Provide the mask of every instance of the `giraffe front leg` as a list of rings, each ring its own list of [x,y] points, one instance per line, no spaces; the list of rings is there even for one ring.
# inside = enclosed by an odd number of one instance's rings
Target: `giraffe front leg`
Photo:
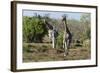
[[[65,40],[63,38],[63,48],[65,48]]]
[[[70,40],[67,40],[66,47],[67,45],[67,49],[65,50],[67,50],[66,54],[68,55],[69,52]]]
[[[65,51],[64,56],[68,55],[68,54],[69,50],[68,52],[69,46],[69,41],[68,39],[65,43]]]
[[[52,41],[52,47],[55,48],[55,40],[53,36]]]
[[[64,43],[65,47],[64,45],[65,49],[64,56],[68,55],[67,54],[67,50],[68,48],[67,47],[67,43],[66,42]]]

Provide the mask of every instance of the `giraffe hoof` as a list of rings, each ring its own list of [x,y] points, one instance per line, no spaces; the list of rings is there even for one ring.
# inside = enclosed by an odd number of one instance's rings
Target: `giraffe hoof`
[[[65,56],[69,55],[68,54],[68,52],[63,55]]]
[[[63,55],[66,56],[66,54]]]

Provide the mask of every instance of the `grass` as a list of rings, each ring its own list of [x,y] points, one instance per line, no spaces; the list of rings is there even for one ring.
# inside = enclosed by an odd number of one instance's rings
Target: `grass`
[[[90,54],[91,56],[91,48],[90,50],[89,46],[83,47],[71,48],[69,49],[69,53],[66,57],[62,56],[64,55],[64,49],[52,48],[51,44],[41,43],[24,43],[23,46],[23,62],[37,62],[52,61],[56,61],[71,60],[79,60],[90,59],[91,58]]]

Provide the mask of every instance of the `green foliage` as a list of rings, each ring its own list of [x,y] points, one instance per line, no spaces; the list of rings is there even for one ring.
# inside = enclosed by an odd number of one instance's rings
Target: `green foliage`
[[[85,38],[86,39],[90,39],[91,37],[91,33],[90,28],[87,28],[84,34]]]
[[[86,39],[90,39],[91,35],[90,23],[91,17],[90,19],[90,14],[86,13],[83,13],[81,16],[80,21],[84,26],[83,25],[84,31],[83,35],[84,37],[84,41]]]
[[[43,21],[42,18],[44,18],[49,22],[56,27],[59,32],[57,39],[57,44],[56,44],[58,48],[62,48],[63,40],[63,36],[64,26],[62,24],[62,20],[60,19],[56,19],[50,18],[50,14],[46,14],[46,15],[42,17],[40,16],[37,15],[39,14],[34,14],[36,15],[32,17],[24,16],[23,17],[23,41],[28,43],[29,42],[42,42],[45,37],[43,36],[47,35],[47,30],[46,26]],[[84,40],[90,39],[91,37],[91,30],[90,23],[91,25],[90,20],[90,14],[86,13],[84,13],[80,16],[80,20],[71,19],[67,19],[67,23],[69,24],[67,24],[69,29],[72,34],[72,41],[74,40],[78,40],[82,43],[81,44],[85,41]],[[72,42],[73,45],[75,42]]]
[[[24,36],[23,40],[26,42],[42,42],[43,35],[44,36],[47,32],[47,30],[45,25],[42,20],[37,17],[28,17],[24,16],[23,19],[23,38]]]
[[[91,14],[85,13],[84,12],[81,16],[80,20],[81,22],[86,24],[89,25],[90,23],[90,18],[91,20],[90,15]]]
[[[57,48],[62,48],[63,42],[63,32],[60,32],[57,38]]]
[[[86,34],[88,39],[92,38],[91,37],[91,33],[90,28],[88,28]]]

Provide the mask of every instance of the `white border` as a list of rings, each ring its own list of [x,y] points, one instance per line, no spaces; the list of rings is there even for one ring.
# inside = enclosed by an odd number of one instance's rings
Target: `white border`
[[[47,5],[49,6],[39,5],[35,5],[21,4],[17,4],[17,69],[30,69],[34,68],[32,69],[39,68],[44,68],[57,67],[61,67],[68,66],[66,67],[71,66],[75,66],[90,65],[95,65],[96,61],[95,63],[96,59],[95,61],[96,57],[95,59],[96,55],[96,44],[95,46],[96,40],[96,34],[95,36],[96,32],[96,24],[95,26],[96,20],[95,21],[96,17],[96,10],[94,8],[90,8],[89,10],[89,8],[75,7],[66,7],[62,6],[64,7],[56,6],[51,6]],[[59,11],[69,11],[73,12],[71,11],[76,12],[86,12],[91,13],[91,59],[89,60],[77,60],[71,61],[73,60],[69,61],[60,61],[44,62],[40,62],[24,63],[22,61],[22,9],[35,10],[43,10],[56,11],[54,10]]]

